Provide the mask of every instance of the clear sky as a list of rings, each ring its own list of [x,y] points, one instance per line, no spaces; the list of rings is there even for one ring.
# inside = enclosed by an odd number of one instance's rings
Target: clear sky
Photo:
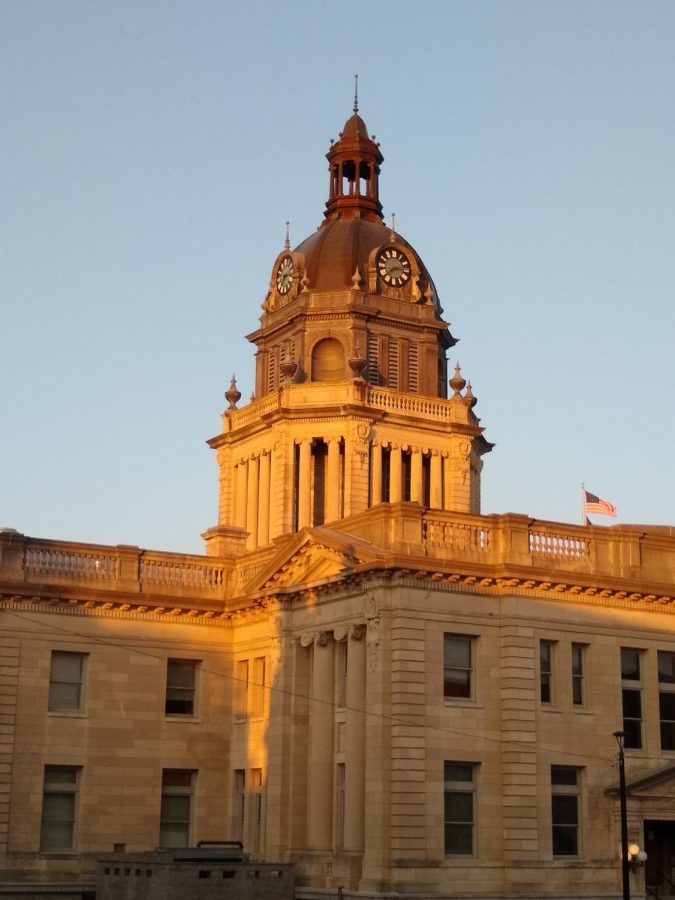
[[[473,384],[486,437],[496,444],[483,469],[483,512],[513,511],[555,521],[580,522],[580,483],[618,505],[620,523],[675,523],[674,313],[675,277],[675,2],[564,0],[440,0],[436,2],[234,2],[211,0],[5,0],[0,5],[0,337],[0,524],[33,536],[202,552],[201,532],[216,523],[217,479],[215,456],[203,442],[216,433],[232,371],[246,399],[252,390],[253,348],[242,337],[254,329],[288,218],[293,246],[319,226],[328,187],[326,152],[352,110],[353,73],[359,73],[361,113],[385,155],[380,184],[385,214],[417,249],[434,278],[457,345],[451,352]]]

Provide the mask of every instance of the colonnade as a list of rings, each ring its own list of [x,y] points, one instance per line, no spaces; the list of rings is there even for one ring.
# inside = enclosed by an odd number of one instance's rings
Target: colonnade
[[[427,504],[434,509],[452,509],[452,461],[449,454],[436,450],[428,451],[393,443],[373,443],[371,450],[371,474],[370,497],[371,506],[383,502],[395,502],[406,500]],[[405,471],[409,466],[409,474]]]
[[[249,534],[247,550],[270,543],[271,502],[272,492],[270,487],[277,476],[276,467],[276,454],[268,450],[264,450],[259,454],[240,461],[235,465],[234,482],[234,524],[246,530]]]
[[[362,851],[364,847],[366,655],[365,625],[352,625],[303,637],[300,643],[312,653],[309,722],[308,808],[307,831],[308,847],[315,850]],[[342,768],[342,780],[338,779],[338,767]]]

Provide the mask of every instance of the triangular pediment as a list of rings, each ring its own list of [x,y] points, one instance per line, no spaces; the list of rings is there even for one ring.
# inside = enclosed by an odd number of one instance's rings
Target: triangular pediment
[[[382,559],[382,551],[364,540],[325,528],[316,527],[303,529],[281,548],[278,553],[246,587],[246,593],[303,587],[331,580],[352,572],[357,568]]]
[[[675,801],[675,761],[664,766],[626,777],[626,793],[645,798],[652,794],[655,798],[670,794]],[[618,783],[609,787],[609,793],[619,793],[619,787]]]

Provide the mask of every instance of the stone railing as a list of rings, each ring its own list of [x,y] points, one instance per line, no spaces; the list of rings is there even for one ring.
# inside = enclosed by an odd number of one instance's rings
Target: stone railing
[[[0,534],[0,582],[47,585],[51,584],[77,587],[122,590],[132,593],[168,595],[194,600],[224,600],[228,587],[228,566],[208,557],[147,551],[128,545],[106,546],[32,539],[16,533]]]
[[[81,551],[48,548],[43,546],[26,545],[23,555],[23,569],[27,574],[48,577],[59,577],[86,580],[91,579],[97,581],[115,579],[117,571],[117,558],[109,552]]]
[[[375,387],[370,387],[368,391],[368,403],[373,407],[391,412],[413,415],[440,421],[451,421],[453,405],[451,401],[443,398],[432,398]]]
[[[560,560],[586,560],[590,558],[590,540],[582,537],[533,529],[532,527],[529,531],[529,546],[531,555]]]
[[[474,524],[462,522],[437,520],[428,515],[423,522],[423,538],[425,545],[429,548],[441,548],[449,550],[457,550],[481,554],[490,550],[491,529],[481,524]]]

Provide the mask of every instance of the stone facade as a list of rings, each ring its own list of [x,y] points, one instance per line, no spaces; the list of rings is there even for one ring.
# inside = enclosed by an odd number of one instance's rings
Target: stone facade
[[[131,854],[206,840],[241,840],[254,862],[296,865],[297,898],[344,897],[616,896],[621,889],[615,731],[626,728],[630,840],[651,851],[647,866],[632,874],[634,892],[674,881],[675,787],[675,530],[650,526],[586,527],[532,520],[524,515],[480,515],[481,458],[491,449],[474,410],[476,399],[457,367],[447,390],[445,353],[453,345],[432,280],[415,250],[381,221],[377,178],[382,155],[355,111],[330,154],[330,194],[323,228],[293,251],[287,246],[275,261],[259,329],[250,336],[256,347],[256,397],[243,409],[233,381],[220,433],[211,440],[219,470],[219,523],[205,533],[206,556],[34,539],[9,531],[0,534],[0,897],[40,884],[44,891],[92,891],[98,858],[122,846]]]

